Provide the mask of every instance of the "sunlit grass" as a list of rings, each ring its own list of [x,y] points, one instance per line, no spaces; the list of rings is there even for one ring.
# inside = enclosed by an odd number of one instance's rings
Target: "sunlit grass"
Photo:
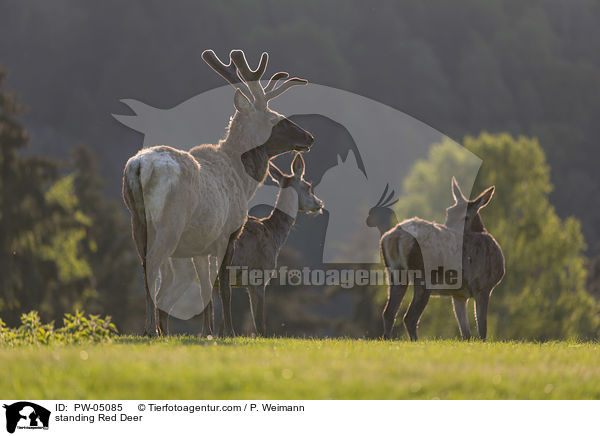
[[[126,335],[109,344],[4,347],[0,349],[0,359],[4,376],[0,381],[0,392],[3,398],[170,399],[452,399],[600,399],[600,345],[592,343],[544,343],[429,341],[414,343],[340,339],[322,340],[277,338],[273,339],[244,338],[212,340],[183,336],[152,340]]]

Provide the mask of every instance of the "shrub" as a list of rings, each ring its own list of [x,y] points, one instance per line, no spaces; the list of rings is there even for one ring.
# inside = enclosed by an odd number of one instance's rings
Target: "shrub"
[[[21,345],[73,344],[86,343],[109,342],[117,334],[117,330],[110,316],[103,318],[97,315],[85,316],[84,312],[78,310],[73,314],[65,314],[63,320],[63,327],[55,328],[54,321],[43,325],[37,311],[32,311],[22,314],[20,319],[21,325],[15,328],[9,328],[0,318],[0,345],[16,346]]]

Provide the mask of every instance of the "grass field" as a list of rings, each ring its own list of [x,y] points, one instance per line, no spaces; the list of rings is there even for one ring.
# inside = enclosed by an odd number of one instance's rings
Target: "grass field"
[[[600,399],[600,345],[589,343],[534,343],[434,341],[414,343],[359,340],[264,339],[240,338],[225,340],[208,340],[184,337],[151,340],[135,337],[120,337],[110,344],[1,347],[0,360],[3,376],[0,380],[0,393],[3,398],[58,399],[481,399]]]

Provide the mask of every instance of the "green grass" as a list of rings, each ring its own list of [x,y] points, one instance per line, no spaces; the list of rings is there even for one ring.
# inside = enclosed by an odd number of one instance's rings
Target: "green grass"
[[[120,337],[112,343],[102,344],[0,347],[0,360],[3,376],[0,380],[0,392],[3,398],[84,399],[434,399],[600,399],[600,345],[591,343],[543,343],[426,341],[417,343],[362,340],[261,339],[241,338],[226,340],[203,340],[190,337],[175,337],[151,340],[135,337]]]

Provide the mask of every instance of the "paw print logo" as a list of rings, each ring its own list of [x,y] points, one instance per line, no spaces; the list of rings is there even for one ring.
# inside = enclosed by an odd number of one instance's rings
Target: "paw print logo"
[[[300,284],[302,279],[301,274],[299,270],[291,270],[289,271],[288,272],[288,283],[293,286],[299,285]]]

